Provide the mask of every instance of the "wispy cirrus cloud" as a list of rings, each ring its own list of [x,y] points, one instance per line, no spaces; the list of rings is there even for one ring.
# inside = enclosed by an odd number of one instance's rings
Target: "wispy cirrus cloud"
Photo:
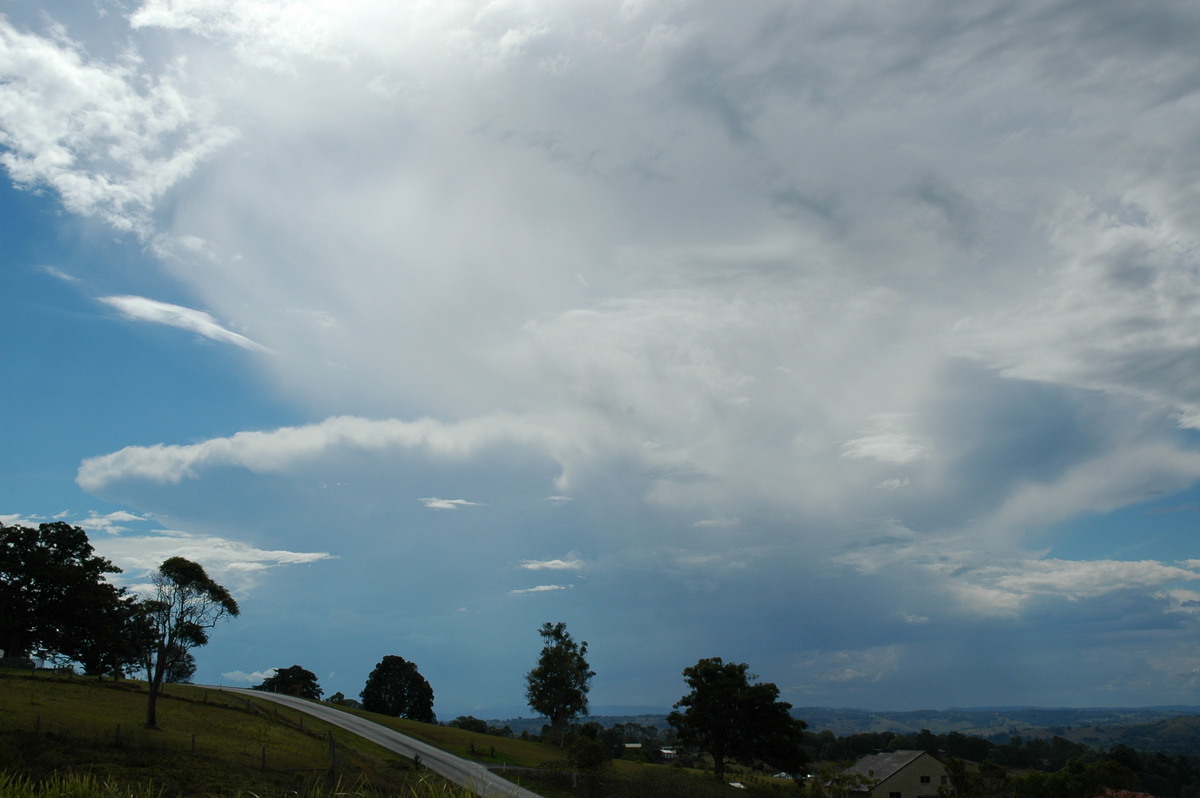
[[[584,568],[584,561],[579,557],[575,555],[569,555],[564,559],[540,560],[524,560],[521,564],[521,568],[527,570],[580,570]]]
[[[130,530],[129,523],[144,522],[151,520],[148,516],[138,515],[124,511],[115,511],[103,514],[93,513],[78,522],[78,525],[87,530],[92,530],[114,535],[120,534]]]
[[[101,296],[100,301],[117,309],[128,319],[157,323],[186,330],[218,342],[229,343],[247,350],[263,353],[271,353],[268,348],[221,325],[207,312],[137,296]]]
[[[336,557],[328,552],[306,552],[278,549],[270,550],[232,539],[215,535],[196,534],[177,530],[158,529],[146,532],[104,537],[94,541],[96,551],[111,560],[126,572],[122,579],[136,590],[143,587],[136,582],[144,574],[158,567],[166,559],[177,556],[198,562],[218,581],[241,595],[256,589],[271,569],[291,566],[315,564]]]
[[[444,499],[437,497],[426,497],[419,499],[426,508],[438,510],[453,510],[468,507],[472,507],[483,506],[479,503],[463,499]]]
[[[564,585],[550,584],[548,585],[541,585],[530,588],[522,589],[516,589],[509,591],[509,595],[526,595],[569,590],[574,585]]]

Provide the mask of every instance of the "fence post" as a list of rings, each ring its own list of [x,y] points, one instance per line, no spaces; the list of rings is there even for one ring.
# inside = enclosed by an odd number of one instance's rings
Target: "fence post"
[[[264,745],[262,748],[260,765],[260,769],[264,771],[266,770],[266,748]]]
[[[330,784],[336,783],[336,749],[331,729],[328,733],[329,753],[330,762],[329,775]]]

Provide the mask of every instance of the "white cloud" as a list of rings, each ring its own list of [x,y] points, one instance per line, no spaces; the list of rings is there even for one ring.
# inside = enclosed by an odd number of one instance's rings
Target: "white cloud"
[[[1073,600],[1095,597],[1114,591],[1157,586],[1171,582],[1200,580],[1200,573],[1185,568],[1154,561],[1116,561],[1112,560],[1074,561],[1047,559],[1022,562],[1019,571],[1009,573],[1002,567],[982,567],[976,571],[976,576],[1000,590],[1020,595],[1057,595]]]
[[[515,441],[541,446],[554,441],[554,433],[534,420],[503,414],[448,425],[431,419],[412,422],[393,420],[377,421],[353,417],[335,417],[316,424],[259,432],[242,432],[227,438],[217,438],[190,445],[131,446],[117,452],[83,461],[76,479],[87,490],[102,490],[109,482],[134,478],[174,484],[185,478],[195,478],[204,469],[219,466],[235,466],[261,473],[278,473],[341,449],[376,451],[391,449],[418,449],[434,457],[456,459],[467,458],[489,447]]]
[[[720,517],[700,520],[694,523],[696,527],[713,529],[734,528],[742,524],[739,518],[733,518]]]
[[[478,503],[462,499],[443,499],[436,497],[427,497],[419,500],[429,509],[450,510],[458,509],[464,507],[469,507],[482,506]]]
[[[86,518],[78,522],[78,525],[86,530],[103,532],[112,535],[120,534],[129,530],[126,524],[136,522],[142,522],[150,520],[147,516],[141,516],[125,511],[115,511],[110,513],[102,514],[92,513]]]
[[[118,309],[127,318],[158,323],[190,331],[212,340],[232,344],[251,351],[268,353],[269,350],[245,336],[222,327],[211,315],[206,312],[136,296],[101,296],[100,301]]]
[[[584,566],[583,560],[576,555],[568,555],[568,559],[538,560],[523,560],[520,567],[527,570],[581,570]]]
[[[8,526],[17,526],[36,527],[41,523],[45,523],[44,519],[39,519],[39,517],[27,517],[20,514],[0,514],[0,524]]]
[[[925,448],[903,429],[903,416],[884,414],[875,417],[874,422],[869,428],[862,430],[859,437],[843,444],[843,456],[851,458],[869,458],[885,463],[904,464],[927,456]]]
[[[102,538],[92,541],[97,553],[107,558],[125,571],[122,581],[136,590],[140,587],[135,581],[170,557],[179,556],[200,563],[214,579],[237,594],[246,594],[260,585],[268,570],[285,566],[311,564],[331,559],[333,555],[325,552],[302,552],[283,550],[265,550],[246,543],[212,535],[199,535],[173,530],[159,530],[153,533]]]
[[[1177,589],[1161,591],[1155,594],[1156,598],[1166,601],[1169,605],[1167,611],[1192,615],[1200,614],[1200,592],[1192,590]],[[1197,567],[1195,564],[1189,567]]]
[[[180,65],[169,66],[159,75],[143,70],[145,65],[135,56],[112,64],[88,59],[84,47],[67,39],[60,28],[50,38],[18,30],[0,15],[0,142],[5,148],[0,160],[16,183],[27,186],[48,185],[56,191],[70,210],[87,215],[99,215],[119,229],[148,232],[149,216],[166,191],[192,173],[197,164],[233,140],[233,129],[212,123],[212,108],[184,93]]]
[[[525,589],[516,589],[509,591],[510,595],[522,595],[533,594],[566,590],[570,589],[573,585],[541,585]]]
[[[259,684],[274,675],[278,668],[269,668],[262,671],[248,672],[237,670],[221,673],[222,677],[232,682],[252,684]]]
[[[961,5],[777,2],[747,7],[689,3],[343,4],[246,0],[147,0],[129,17],[119,58],[92,57],[111,36],[0,31],[0,134],[14,179],[56,191],[68,208],[146,235],[166,277],[202,312],[131,296],[108,299],[125,314],[279,356],[254,359],[261,380],[301,423],[212,438],[208,429],[85,459],[76,478],[85,491],[153,494],[143,506],[197,505],[229,469],[359,487],[373,470],[394,491],[396,461],[437,478],[411,484],[410,494],[474,495],[519,473],[529,494],[505,494],[530,515],[510,524],[490,564],[578,545],[592,563],[647,561],[697,601],[681,610],[697,639],[713,634],[703,615],[735,603],[727,586],[802,567],[855,583],[827,605],[885,581],[897,600],[878,614],[895,627],[934,635],[945,616],[1035,621],[1031,606],[1088,605],[1120,589],[1185,608],[1192,565],[1050,558],[1056,526],[1190,488],[1200,477],[1200,454],[1187,427],[1198,426],[1200,297],[1196,77],[1191,42],[1200,14],[1185,4],[1142,9],[1135,24],[1106,4],[1074,4],[1049,17],[1029,6],[985,2]],[[823,684],[881,685],[906,662],[901,647],[809,663]],[[350,501],[348,488],[252,511],[377,520],[398,510]],[[226,571],[249,579],[274,562],[267,556],[229,557]],[[753,591],[790,609],[793,580]],[[423,524],[471,524],[480,513],[421,514]],[[146,294],[135,273],[94,274]],[[473,501],[424,497],[430,509],[467,508]],[[492,501],[487,521],[516,510]],[[461,550],[430,551],[458,564]]]
[[[41,271],[61,281],[74,284],[79,283],[80,279],[72,275],[66,273],[55,267],[46,265],[41,267]]]

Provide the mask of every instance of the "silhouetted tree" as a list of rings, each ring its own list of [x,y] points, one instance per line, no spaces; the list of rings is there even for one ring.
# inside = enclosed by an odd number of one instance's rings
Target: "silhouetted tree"
[[[153,598],[144,599],[141,603],[145,616],[146,639],[143,651],[143,661],[149,682],[146,727],[157,727],[156,702],[167,674],[177,668],[192,648],[208,644],[208,631],[224,618],[239,615],[238,605],[226,589],[211,579],[201,565],[181,557],[173,557],[166,560],[150,577],[154,588]]]
[[[779,689],[772,683],[750,683],[756,677],[748,674],[748,664],[724,663],[720,657],[699,660],[697,664],[684,669],[683,674],[691,692],[674,705],[676,711],[669,713],[668,722],[677,730],[680,742],[711,754],[716,778],[723,781],[726,759],[749,764],[760,759],[775,768],[795,773],[804,762],[802,749],[804,722],[791,717],[789,703],[778,701]]]
[[[595,675],[586,661],[587,642],[576,643],[563,623],[552,624],[547,621],[539,630],[544,644],[536,667],[526,674],[528,704],[533,710],[549,719],[552,742],[561,747],[568,722],[574,717],[587,714],[590,680]]]
[[[480,733],[488,733],[488,725],[484,720],[471,716],[458,716],[447,724],[452,727]]]
[[[96,556],[84,530],[61,522],[39,524],[38,528],[0,525],[0,634],[0,646],[6,657],[21,658],[38,648],[81,663],[86,673],[100,673],[108,667],[121,646],[126,618],[125,591],[109,583],[105,577],[122,571],[104,558]]]
[[[251,688],[255,690],[289,695],[316,700],[320,700],[323,694],[315,674],[297,664],[288,668],[277,669],[260,684]]]
[[[436,722],[433,706],[434,696],[431,686],[419,672],[416,665],[399,656],[387,655],[373,669],[360,696],[362,700],[362,708],[368,711],[430,723]]]

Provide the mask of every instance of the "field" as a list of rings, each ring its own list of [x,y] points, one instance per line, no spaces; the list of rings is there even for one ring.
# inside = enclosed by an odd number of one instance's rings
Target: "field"
[[[159,729],[150,730],[143,727],[146,698],[145,682],[130,680],[118,682],[40,671],[0,671],[0,798],[40,798],[101,795],[113,798],[169,798],[176,796],[319,796],[340,795],[420,797],[433,794],[464,798],[470,793],[448,787],[434,773],[345,731],[269,701],[188,685],[167,685],[158,705]],[[549,798],[595,795],[703,798],[707,793],[727,795],[729,789],[695,772],[618,760],[599,778],[574,777],[564,766],[562,750],[546,744],[494,736],[355,711],[387,726],[461,756],[501,768],[513,780]],[[788,788],[747,774],[739,777],[753,788],[741,795],[788,795]]]
[[[166,795],[202,795],[273,794],[339,785],[403,795],[417,784],[437,779],[406,760],[346,732],[276,705],[188,685],[168,685],[159,703],[159,729],[143,728],[146,697],[144,682],[114,682],[36,672],[0,671],[0,761],[6,771],[40,780],[64,772],[92,776],[104,782],[156,786]]]

